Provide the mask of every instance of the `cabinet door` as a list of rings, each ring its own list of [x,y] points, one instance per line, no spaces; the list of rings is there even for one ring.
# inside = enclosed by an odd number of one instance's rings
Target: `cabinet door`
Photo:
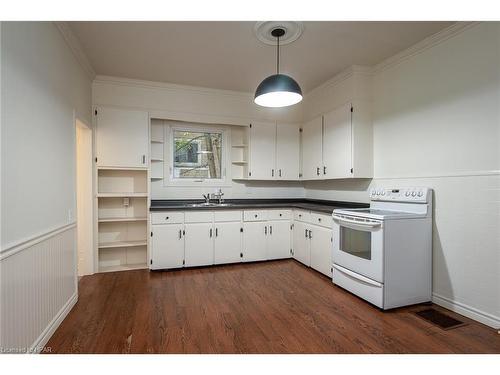
[[[97,166],[118,167],[147,167],[148,163],[148,112],[128,110],[101,107],[97,109],[96,124],[96,148]]]
[[[322,118],[321,116],[310,121],[303,126],[302,139],[302,175],[303,179],[317,179],[322,178],[321,172],[322,164]]]
[[[311,237],[310,242],[310,266],[314,269],[332,278],[332,273],[331,269],[333,264],[332,255],[332,229],[318,226],[310,226],[309,229],[311,231],[310,236]]]
[[[214,264],[232,263],[241,262],[241,243],[242,239],[240,228],[241,230],[241,222],[230,222],[226,223],[215,223],[215,233]]]
[[[183,224],[168,224],[166,225],[153,225],[152,228],[153,235],[151,239],[151,269],[159,269],[178,268],[183,266],[184,256],[184,238],[182,234]]]
[[[275,160],[276,146],[275,142],[276,136],[276,124],[272,123],[252,123],[250,130],[250,170],[249,179],[267,180],[275,178]]]
[[[309,230],[307,225],[301,222],[295,222],[293,230],[293,246],[294,258],[305,265],[310,266],[310,242],[307,236],[306,238],[306,229],[308,233]]]
[[[197,266],[210,265],[214,264],[214,242],[213,240],[214,232],[212,223],[198,223],[194,224],[185,224],[185,266]]]
[[[300,151],[300,135],[299,126],[295,124],[281,124],[277,123],[276,142],[276,168],[275,175],[277,179],[290,180],[297,180],[299,177]]]
[[[352,142],[351,119],[351,105],[347,104],[334,110],[324,115],[323,153],[324,167],[322,172],[325,178],[340,178],[351,177],[352,159]]]
[[[243,235],[243,251],[242,249],[243,256],[242,260],[245,262],[252,261],[266,260],[267,256],[266,241],[268,230],[267,222],[245,222],[243,228],[244,228]]]
[[[279,221],[269,221],[268,224],[267,249],[268,249],[268,259],[274,259],[291,258],[290,248],[291,250],[291,235],[290,222],[285,220]]]

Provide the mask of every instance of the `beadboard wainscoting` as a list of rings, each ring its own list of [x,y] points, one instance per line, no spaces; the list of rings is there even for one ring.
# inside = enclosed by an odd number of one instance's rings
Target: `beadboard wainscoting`
[[[0,254],[1,300],[1,315],[0,352],[5,353],[36,353],[41,352],[50,337],[77,301],[76,248],[76,223],[71,223],[25,241],[14,246],[3,250]]]

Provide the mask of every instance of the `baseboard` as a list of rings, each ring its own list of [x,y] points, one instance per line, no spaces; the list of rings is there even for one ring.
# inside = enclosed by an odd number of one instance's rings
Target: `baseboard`
[[[54,318],[44,330],[40,336],[35,340],[30,349],[30,353],[40,353],[44,348],[50,338],[59,326],[69,313],[78,300],[78,295],[76,291],[69,299],[66,303],[60,310]]]
[[[500,318],[467,305],[433,293],[432,302],[438,305],[460,314],[496,329],[500,329]]]

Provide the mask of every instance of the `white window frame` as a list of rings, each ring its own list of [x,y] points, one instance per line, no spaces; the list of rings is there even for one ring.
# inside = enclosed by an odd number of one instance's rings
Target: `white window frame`
[[[231,185],[230,166],[228,162],[230,159],[230,129],[226,126],[213,126],[209,124],[201,124],[177,122],[171,122],[165,126],[165,132],[164,153],[165,157],[164,164],[164,187],[178,186],[179,187],[206,186],[227,187]],[[174,168],[174,159],[173,155],[174,149],[174,131],[206,132],[207,133],[222,133],[221,172],[222,175],[220,179],[178,178],[173,178]]]

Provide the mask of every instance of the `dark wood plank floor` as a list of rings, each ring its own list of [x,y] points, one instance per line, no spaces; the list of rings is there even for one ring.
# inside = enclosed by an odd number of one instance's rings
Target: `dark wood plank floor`
[[[444,331],[415,316],[414,312],[424,306],[415,306],[383,312],[331,283],[329,279],[293,260],[222,266],[167,272],[151,272],[144,270],[99,274],[83,277],[79,283],[79,301],[47,344],[52,353],[500,353],[500,335],[493,329],[464,318],[469,324],[460,328]]]

